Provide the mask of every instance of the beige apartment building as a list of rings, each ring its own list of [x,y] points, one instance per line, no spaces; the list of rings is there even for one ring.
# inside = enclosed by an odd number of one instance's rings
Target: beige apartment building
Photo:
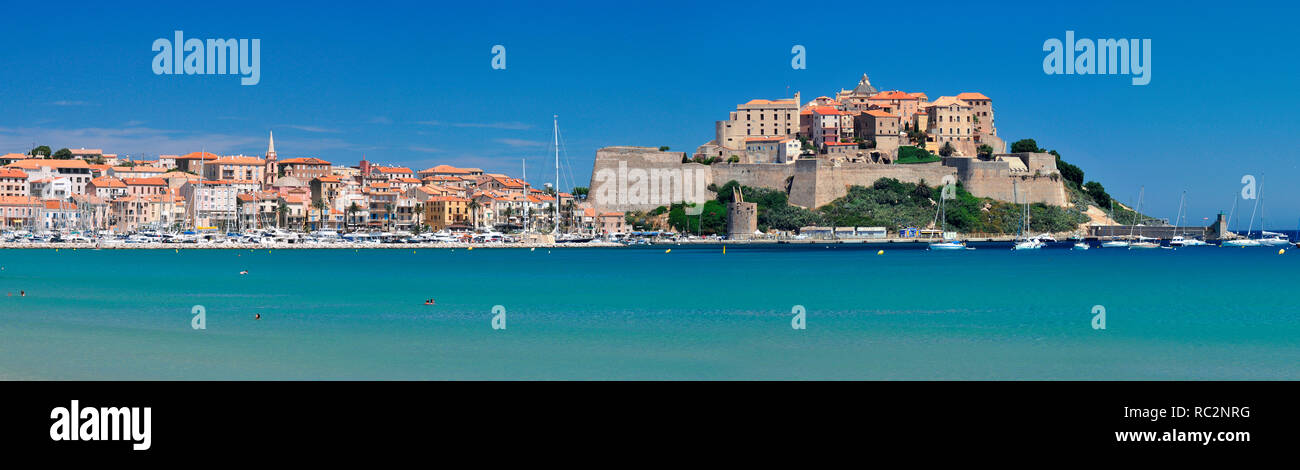
[[[260,183],[263,179],[265,168],[265,160],[256,157],[238,156],[226,156],[205,163],[203,170],[203,178],[209,180],[224,180],[255,181]]]
[[[877,150],[894,154],[900,144],[900,133],[902,129],[900,116],[877,109],[871,109],[855,116],[855,129],[858,135],[864,139],[874,141]]]
[[[945,143],[951,143],[956,148],[959,155],[971,156],[975,155],[977,145],[975,141],[975,127],[973,109],[969,103],[952,96],[942,96],[926,108],[928,116],[927,143],[927,148],[936,152],[943,148]]]
[[[745,139],[756,137],[777,137],[794,136],[799,130],[800,96],[797,91],[793,98],[772,100],[757,99],[738,105],[736,110],[731,112],[728,119],[724,121],[717,121],[715,127],[716,145],[733,150],[744,150]]]

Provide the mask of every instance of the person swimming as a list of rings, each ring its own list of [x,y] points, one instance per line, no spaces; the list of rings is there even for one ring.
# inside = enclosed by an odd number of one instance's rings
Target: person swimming
[[[256,313],[255,316],[255,320],[260,320],[261,318],[261,317],[260,313]]]
[[[248,273],[247,269],[239,272],[240,275],[247,275]]]
[[[434,299],[430,298],[431,299],[427,299],[424,303],[426,305],[435,305],[436,303],[436,301]]]
[[[21,297],[25,297],[25,289],[24,291],[20,291],[20,295]]]

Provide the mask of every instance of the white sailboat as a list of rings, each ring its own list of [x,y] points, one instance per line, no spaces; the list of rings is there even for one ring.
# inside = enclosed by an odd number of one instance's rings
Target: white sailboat
[[[1260,201],[1260,197],[1257,197],[1248,225],[1248,230],[1244,238],[1238,238],[1224,241],[1221,245],[1225,247],[1240,247],[1244,248],[1249,247],[1256,247],[1265,246],[1258,240],[1251,239],[1250,236],[1253,230],[1253,220],[1258,209]]]
[[[1140,229],[1139,229],[1136,241],[1129,244],[1129,249],[1153,249],[1160,248],[1160,244],[1158,243],[1158,239],[1146,237],[1142,236]],[[1144,186],[1140,190],[1138,203],[1135,210],[1134,216],[1135,220],[1140,212],[1142,206],[1144,195]],[[1131,227],[1131,231],[1135,228],[1143,225],[1141,224],[1135,224],[1135,226]]]
[[[1044,243],[1041,239],[1036,237],[1030,238],[1024,238],[1023,234],[1029,230],[1029,205],[1027,200],[1023,208],[1022,221],[1018,231],[1017,240],[1012,249],[1014,251],[1042,249]],[[1013,199],[1018,199],[1018,189],[1013,180]]]
[[[946,251],[967,250],[967,247],[964,241],[954,240],[945,240],[938,242],[933,242],[929,244],[929,250]],[[946,227],[946,204],[948,189],[944,188],[941,192],[939,213],[935,216],[940,220],[941,234],[947,234]]]
[[[1102,243],[1101,246],[1103,248],[1126,248],[1130,245],[1127,241],[1121,240],[1109,240]],[[1111,204],[1111,211],[1112,217],[1114,214],[1113,206],[1114,202],[1112,199]]]

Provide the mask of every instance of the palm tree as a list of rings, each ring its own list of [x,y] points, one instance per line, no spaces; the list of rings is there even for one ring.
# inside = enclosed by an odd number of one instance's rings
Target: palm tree
[[[564,218],[569,221],[569,226],[572,227],[573,225],[572,221],[574,209],[575,209],[576,205],[573,199],[570,199],[564,204],[565,214]],[[560,220],[555,223],[559,224]]]
[[[414,233],[419,236],[420,233],[420,228],[424,226],[424,204],[417,202],[415,205],[415,228]]]
[[[470,210],[472,215],[472,229],[476,231],[478,227],[478,223],[477,212],[481,206],[477,200],[471,199],[467,206]]]
[[[312,201],[312,206],[317,212],[318,217],[317,222],[318,226],[315,228],[317,229],[321,228],[319,226],[323,220],[323,212],[325,205],[322,199],[317,198]]]
[[[281,220],[285,218],[285,214],[289,211],[286,203],[284,200],[280,200],[276,209],[277,216],[276,219],[276,228],[280,228]]]
[[[394,207],[393,203],[384,203],[385,215],[385,230],[391,231],[391,226],[392,214]]]
[[[354,201],[347,207],[345,217],[345,232],[351,232],[351,221],[353,214],[360,211],[360,206]]]

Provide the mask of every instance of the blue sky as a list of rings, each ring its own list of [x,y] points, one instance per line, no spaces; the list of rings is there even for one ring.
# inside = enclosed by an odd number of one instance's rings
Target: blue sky
[[[1030,137],[1081,167],[1119,199],[1131,202],[1145,184],[1148,213],[1171,218],[1185,189],[1193,221],[1230,208],[1244,174],[1259,178],[1269,227],[1294,228],[1300,215],[1294,132],[1297,65],[1289,21],[1296,7],[1245,2],[1188,2],[1166,5],[1123,2],[986,2],[794,5],[789,3],[723,2],[482,2],[482,6],[371,2],[332,6],[316,3],[227,1],[212,3],[17,3],[6,6],[6,47],[0,49],[0,152],[24,152],[34,142],[51,146],[100,148],[120,154],[148,155],[197,151],[262,154],[268,130],[275,131],[280,156],[313,156],[353,165],[364,153],[371,161],[423,168],[444,163],[518,174],[523,158],[535,183],[553,172],[548,153],[552,114],[557,114],[577,183],[586,185],[595,149],[610,145],[665,145],[688,152],[713,137],[713,122],[750,98],[830,95],[868,73],[877,88],[926,92],[931,98],[976,90],[994,99],[999,134],[1009,141]],[[1044,39],[1063,38],[1069,29],[1081,38],[1151,38],[1153,78],[1148,86],[1133,86],[1122,76],[1047,76],[1042,70]],[[180,29],[190,38],[260,38],[261,84],[241,87],[236,76],[153,75],[151,43]],[[791,70],[789,49],[797,43],[807,47],[807,70]],[[492,70],[490,48],[497,43],[507,46],[507,70]]]

